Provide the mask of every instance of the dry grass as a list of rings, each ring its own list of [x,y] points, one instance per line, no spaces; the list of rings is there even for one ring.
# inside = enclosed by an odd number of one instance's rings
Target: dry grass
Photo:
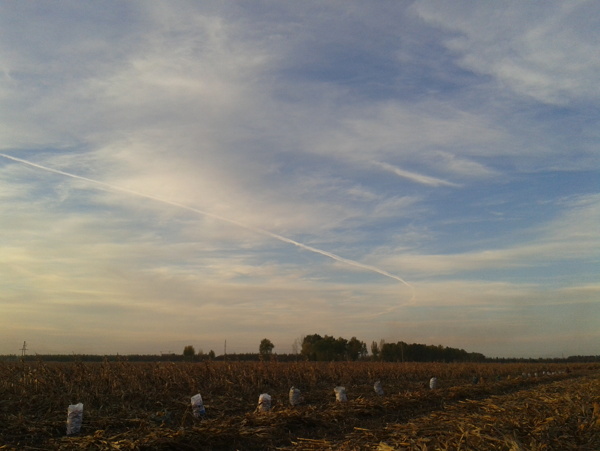
[[[334,363],[263,363],[211,362],[195,364],[141,363],[57,364],[39,363],[0,364],[0,449],[131,449],[159,450],[174,449],[359,449],[380,450],[403,449],[420,450],[451,449],[504,450],[599,449],[600,407],[594,412],[594,402],[600,402],[600,367],[596,365],[568,365],[547,365]],[[84,404],[83,428],[80,435],[65,437],[66,407],[79,402]],[[202,393],[207,412],[206,420],[198,420],[192,416],[190,397]],[[273,409],[266,413],[255,413],[259,393],[269,393],[273,398]],[[287,405],[290,386],[299,387],[305,399],[304,405],[292,408]],[[338,385],[346,386],[349,403],[336,403],[333,388]],[[433,374],[439,379],[439,389],[432,391],[423,387]],[[381,380],[386,394],[379,398],[372,389],[374,380]],[[472,383],[474,375],[481,379],[477,386]]]

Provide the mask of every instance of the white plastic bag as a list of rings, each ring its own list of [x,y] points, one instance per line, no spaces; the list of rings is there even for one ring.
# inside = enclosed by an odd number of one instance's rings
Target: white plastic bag
[[[380,381],[376,381],[374,384],[374,389],[377,394],[377,395],[382,396],[384,395],[384,392]]]
[[[257,407],[257,411],[262,412],[266,412],[270,410],[271,408],[271,396],[268,394],[264,393],[259,396],[258,406]]]
[[[347,398],[346,391],[345,387],[339,386],[334,388],[334,390],[336,397],[336,401],[339,402],[347,402]]]
[[[83,406],[82,402],[77,404],[68,406],[67,427],[67,435],[79,434],[81,428],[83,415]]]
[[[200,418],[206,414],[205,409],[202,398],[201,394],[197,394],[192,397],[191,396],[191,401],[193,416],[197,418]]]
[[[294,387],[291,387],[289,393],[289,402],[291,406],[295,406],[301,403],[302,402],[302,398],[300,390]]]
[[[429,382],[430,389],[432,389],[432,390],[437,388],[437,383],[438,381],[436,377],[432,377]]]

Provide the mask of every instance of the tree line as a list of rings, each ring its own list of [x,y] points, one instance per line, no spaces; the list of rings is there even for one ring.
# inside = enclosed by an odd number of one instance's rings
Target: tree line
[[[56,361],[81,361],[86,362],[117,361],[121,360],[150,362],[155,361],[189,361],[194,362],[210,360],[227,360],[254,361],[259,360],[296,361],[302,360],[317,361],[355,361],[364,360],[394,362],[547,362],[600,362],[600,356],[570,356],[566,358],[527,359],[519,358],[488,358],[483,354],[456,348],[415,343],[409,344],[402,341],[391,343],[373,341],[368,352],[366,343],[354,337],[348,339],[326,335],[312,334],[296,340],[293,347],[296,352],[289,354],[273,354],[275,346],[271,340],[265,338],[260,341],[257,353],[228,354],[218,355],[212,350],[205,354],[201,349],[197,354],[193,345],[184,346],[183,353],[164,353],[160,355],[73,355],[28,355],[20,357],[13,355],[0,356],[0,361],[14,361],[18,360],[31,361],[39,360]]]
[[[349,340],[340,337],[336,339],[333,336],[314,334],[303,337],[301,350],[301,354],[305,359],[313,361],[332,361],[347,360],[354,361],[366,357],[367,353],[367,347],[365,343],[353,337]]]
[[[303,338],[301,354],[305,359],[314,361],[357,360],[370,360],[392,362],[482,362],[487,358],[482,354],[449,347],[420,344],[415,343],[410,344],[400,341],[396,343],[372,342],[371,347],[371,354],[369,358],[366,344],[354,337],[349,340],[340,337],[336,339],[332,336],[313,334]]]
[[[487,359],[484,354],[473,352],[468,352],[462,349],[447,347],[440,345],[410,344],[400,341],[396,343],[381,343],[373,342],[371,348],[373,359],[390,362],[483,362]]]

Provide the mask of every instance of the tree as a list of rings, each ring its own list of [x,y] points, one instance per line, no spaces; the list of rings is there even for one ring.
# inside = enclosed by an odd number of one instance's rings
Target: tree
[[[265,357],[266,356],[271,355],[274,347],[274,345],[269,339],[265,338],[261,340],[259,347],[259,353],[261,357]]]
[[[301,350],[301,354],[308,360],[312,360],[313,361],[317,360],[316,346],[318,342],[324,339],[318,334],[314,334],[310,335],[304,337],[302,344]]]
[[[357,339],[356,337],[352,337],[348,342],[346,346],[347,350],[348,359],[354,361],[359,359],[367,354],[367,348],[365,343]]]
[[[297,355],[300,352],[304,338],[304,336],[302,336],[295,339],[292,345],[292,353]]]
[[[208,354],[209,361],[210,360],[214,360],[216,356],[214,351],[211,349]]]
[[[380,350],[377,342],[375,341],[373,341],[371,345],[371,352],[374,360],[378,360],[379,358]]]
[[[396,343],[385,343],[381,346],[380,351],[381,359],[384,361],[401,361],[401,355],[400,346]]]
[[[309,360],[316,361],[338,361],[346,359],[355,360],[367,354],[366,345],[354,337],[349,341],[347,339],[340,337],[336,339],[332,336],[325,335],[323,337],[317,334],[313,334],[304,337],[302,344],[302,349],[301,354]]]
[[[195,355],[195,350],[193,346],[192,345],[188,345],[184,347],[183,354],[184,358],[188,359],[193,359]]]

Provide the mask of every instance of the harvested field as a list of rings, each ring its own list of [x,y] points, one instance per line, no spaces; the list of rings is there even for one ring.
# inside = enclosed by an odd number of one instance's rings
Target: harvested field
[[[201,363],[125,363],[0,363],[0,448],[13,450],[56,449],[191,450],[195,449],[396,450],[471,449],[476,450],[600,450],[600,404],[594,411],[594,403],[600,403],[600,366],[587,364],[429,364],[360,362],[350,363],[205,362]],[[84,403],[83,427],[78,435],[65,435],[67,405]],[[204,419],[193,418],[190,397],[202,393],[207,414]],[[273,409],[263,414],[255,411],[260,393],[269,393],[273,399]],[[288,405],[288,391],[291,386],[300,388],[305,402],[293,408]],[[348,395],[348,403],[336,403],[333,387],[345,385]],[[375,380],[381,380],[385,394],[379,397],[372,388]],[[431,375],[438,378],[438,390],[425,388]]]

